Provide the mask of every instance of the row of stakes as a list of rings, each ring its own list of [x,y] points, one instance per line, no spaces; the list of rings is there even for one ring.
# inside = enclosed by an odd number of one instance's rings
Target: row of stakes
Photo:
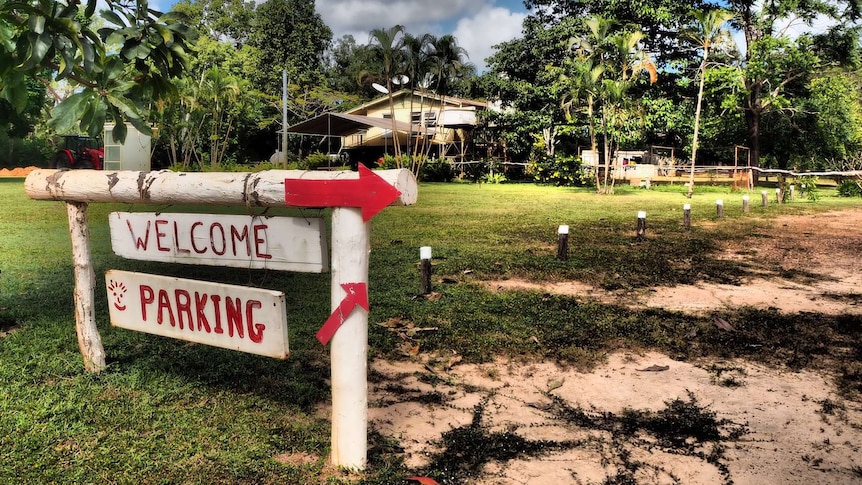
[[[420,295],[429,295],[432,291],[431,283],[432,263],[432,248],[424,245],[420,250]],[[569,225],[559,225],[558,232],[557,259],[565,261],[568,259],[568,245]],[[646,211],[638,211],[636,234],[638,240],[644,240],[646,232]],[[683,224],[685,229],[691,229],[691,204],[683,204]],[[722,199],[717,199],[716,204],[716,215],[719,219],[724,217],[724,204]],[[749,195],[742,195],[743,213],[748,213],[750,209],[750,199]],[[761,194],[763,208],[768,207],[769,203],[768,191],[764,190]],[[776,200],[778,204],[782,203],[782,193],[780,188],[775,188]],[[795,188],[792,184],[789,188],[791,201],[795,199]]]
[[[568,243],[569,225],[561,225],[558,229],[557,259],[564,261],[568,259]],[[639,241],[645,239],[646,231],[646,211],[638,211],[636,230],[636,236]],[[691,229],[691,208],[690,204],[684,204],[683,209],[683,225],[686,230]],[[721,198],[716,201],[716,218],[724,218],[724,202]],[[747,214],[750,210],[750,198],[747,194],[742,196],[743,208],[743,212]],[[764,190],[761,194],[763,208],[768,207],[769,203],[768,191]],[[775,189],[777,203],[781,205],[783,198],[783,194],[780,188]],[[790,200],[795,200],[795,186],[789,186]]]

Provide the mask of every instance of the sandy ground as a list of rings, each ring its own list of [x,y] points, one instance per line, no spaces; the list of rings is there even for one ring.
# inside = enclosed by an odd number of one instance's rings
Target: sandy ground
[[[21,168],[21,167],[10,169],[6,168],[0,169],[0,177],[24,177],[34,170],[39,168],[34,166],[30,166]]]
[[[836,394],[830,376],[809,372],[793,372],[740,361],[678,362],[658,353],[608,355],[607,362],[589,374],[561,368],[551,363],[516,364],[504,361],[483,365],[454,365],[447,370],[418,363],[373,361],[372,367],[379,377],[371,389],[369,414],[373,429],[397,441],[404,449],[408,465],[417,469],[428,463],[428,452],[437,450],[444,432],[473,423],[477,404],[483,406],[482,421],[489,433],[512,433],[530,440],[582,440],[585,445],[547,452],[535,457],[485,463],[482,475],[471,484],[525,484],[598,483],[623,476],[619,471],[625,468],[636,483],[835,484],[862,484],[862,403],[844,400]],[[627,292],[626,303],[638,307],[658,307],[694,313],[734,306],[777,307],[781,312],[862,313],[860,306],[862,213],[845,211],[809,216],[788,216],[777,219],[768,238],[754,238],[739,245],[726,247],[725,257],[747,259],[760,275],[738,286],[705,284],[643,291],[633,300]],[[723,441],[723,453],[710,459],[710,449],[695,448],[690,454],[659,445],[648,436],[622,440],[611,432],[560,419],[560,406],[579,407],[594,416],[631,410],[660,411],[672,400],[692,400],[726,422],[725,437],[734,429],[745,429],[743,436]],[[623,303],[619,296],[581,283],[570,282],[546,285],[509,280],[486,282],[492,290],[535,289]],[[780,274],[797,274],[793,280],[781,278]]]

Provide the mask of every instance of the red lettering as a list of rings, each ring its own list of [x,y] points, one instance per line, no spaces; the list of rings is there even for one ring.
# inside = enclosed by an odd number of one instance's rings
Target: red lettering
[[[221,311],[220,304],[221,296],[217,295],[211,295],[211,299],[213,303],[215,319],[215,323],[214,332],[218,334],[223,334],[224,330],[222,329],[221,316]]]
[[[135,242],[136,249],[143,249],[145,252],[147,249],[150,230],[150,221],[147,222],[145,233],[145,237],[143,240],[135,235],[132,225],[130,220],[127,219],[126,221],[132,237]]]
[[[255,300],[251,300],[246,303],[246,319],[249,337],[253,343],[261,343],[263,335],[265,329],[265,325],[261,323],[254,323],[253,309],[262,307],[262,302]]]
[[[227,244],[226,235],[223,227],[220,223],[216,222],[211,225],[210,230],[210,241],[213,252],[218,255],[221,256],[225,254],[227,248]],[[216,249],[215,232],[216,227],[220,231],[221,241],[222,246],[220,251]]]
[[[233,253],[234,257],[238,255],[237,248],[237,242],[241,242],[245,239],[246,247],[246,254],[247,256],[251,254],[251,242],[249,238],[249,232],[247,226],[243,226],[241,234],[238,230],[236,226],[231,225],[231,238]]]
[[[176,221],[173,222],[174,241],[177,253],[182,253],[189,254],[191,250],[185,249],[180,247],[180,241],[179,236],[178,225]]]
[[[180,289],[176,289],[174,293],[176,305],[176,311],[180,330],[184,328],[183,323],[183,314],[186,314],[189,329],[193,331],[194,327],[191,314],[191,298],[187,290]]]
[[[206,253],[207,249],[206,245],[203,249],[199,249],[195,243],[197,239],[195,235],[195,229],[199,226],[203,226],[203,222],[198,221],[192,224],[190,232],[191,240],[192,247],[197,254],[201,254]]]
[[[226,316],[229,336],[234,337],[234,328],[239,338],[244,338],[244,330],[242,324],[242,312],[241,303],[239,298],[233,299],[229,297],[225,298],[226,305]]]
[[[171,307],[167,292],[161,288],[158,293],[158,315],[157,320],[158,324],[162,324],[164,320],[163,315],[165,310],[167,310],[169,318],[170,325],[175,328],[176,322],[172,307]]]
[[[211,329],[207,318],[204,312],[208,297],[206,293],[201,294],[197,292],[195,292],[194,296],[197,326],[197,330],[200,331],[204,328],[207,333],[211,333]]]
[[[158,251],[170,252],[170,248],[162,246],[162,238],[166,236],[166,234],[160,231],[160,225],[166,224],[170,221],[161,219],[157,219],[155,222],[155,226],[157,247]]]
[[[140,285],[139,292],[140,290],[140,296],[142,316],[142,320],[145,321],[147,320],[147,309],[146,305],[150,304],[154,302],[155,296],[153,289],[149,286],[145,285]]]
[[[258,225],[254,225],[253,228],[255,247],[255,253],[257,257],[264,259],[271,259],[273,255],[263,252],[261,247],[263,243],[265,251],[265,245],[266,241],[265,236],[260,236],[259,233],[262,229],[264,231],[269,227],[263,223]]]

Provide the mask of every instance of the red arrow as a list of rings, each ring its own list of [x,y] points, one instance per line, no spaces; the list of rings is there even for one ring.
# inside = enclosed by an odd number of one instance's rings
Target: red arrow
[[[360,306],[369,312],[367,289],[366,283],[346,283],[341,285],[347,294],[338,307],[330,316],[316,334],[317,339],[325,346],[350,314],[356,306]]]
[[[359,163],[359,179],[312,180],[304,179],[285,179],[285,202],[287,206],[304,207],[359,207],[362,211],[363,220],[366,222],[401,195],[400,191],[363,165]]]

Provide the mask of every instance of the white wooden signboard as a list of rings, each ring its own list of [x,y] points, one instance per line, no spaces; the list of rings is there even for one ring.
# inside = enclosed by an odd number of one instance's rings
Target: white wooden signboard
[[[193,214],[179,213],[134,213],[114,212],[109,215],[110,233],[114,254],[130,259],[178,263],[317,273],[327,272],[329,268],[325,223],[319,218],[268,217],[244,215]]]
[[[108,270],[106,274],[106,285],[111,322],[113,326],[244,352],[284,359],[289,354],[284,292],[115,270]]]

